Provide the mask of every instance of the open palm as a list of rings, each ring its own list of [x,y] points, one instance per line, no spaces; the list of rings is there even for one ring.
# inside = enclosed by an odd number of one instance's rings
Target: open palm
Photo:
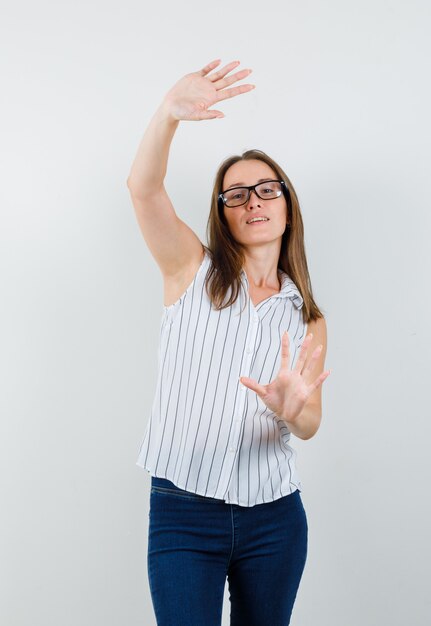
[[[253,70],[249,69],[242,70],[226,78],[226,74],[239,64],[239,61],[233,61],[215,73],[208,75],[221,61],[216,59],[200,70],[187,74],[176,83],[165,96],[165,101],[169,107],[169,112],[176,120],[201,120],[224,116],[223,112],[216,110],[207,110],[214,104],[225,99],[247,92],[255,87],[251,84],[244,84],[228,89],[228,86],[246,77]]]
[[[308,364],[304,369],[309,345],[312,340],[312,334],[307,335],[301,346],[300,353],[295,367],[290,371],[289,366],[289,340],[287,331],[282,335],[281,358],[281,365],[277,377],[270,383],[266,385],[261,385],[251,378],[245,377],[240,378],[241,383],[256,392],[268,408],[285,421],[293,423],[301,412],[308,398],[323,382],[329,374],[330,370],[322,372],[313,382],[311,376],[321,350],[321,346],[316,347]]]

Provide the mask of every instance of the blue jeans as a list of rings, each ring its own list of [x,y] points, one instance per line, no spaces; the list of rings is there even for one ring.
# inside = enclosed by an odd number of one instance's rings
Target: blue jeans
[[[151,596],[158,626],[220,626],[222,622],[223,596],[227,576],[229,588],[231,626],[288,626],[307,555],[308,528],[306,515],[299,490],[272,502],[246,507],[199,495],[180,489],[167,479],[151,476],[147,564]]]

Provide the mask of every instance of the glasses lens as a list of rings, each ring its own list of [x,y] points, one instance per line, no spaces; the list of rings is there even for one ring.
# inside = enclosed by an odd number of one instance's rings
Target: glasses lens
[[[227,190],[223,195],[224,195],[226,205],[230,207],[239,206],[247,201],[248,191],[246,188],[236,188],[231,190]]]
[[[281,188],[281,183],[277,181],[266,182],[262,183],[255,188],[259,196],[264,199],[269,198],[269,199],[279,197],[282,191]]]

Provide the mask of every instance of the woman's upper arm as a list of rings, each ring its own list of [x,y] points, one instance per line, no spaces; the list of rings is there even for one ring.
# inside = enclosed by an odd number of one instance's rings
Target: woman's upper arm
[[[191,265],[201,263],[203,246],[201,242],[193,230],[178,217],[164,187],[158,191],[144,198],[131,197],[140,229],[151,253],[164,276],[169,277],[175,277],[184,274]]]

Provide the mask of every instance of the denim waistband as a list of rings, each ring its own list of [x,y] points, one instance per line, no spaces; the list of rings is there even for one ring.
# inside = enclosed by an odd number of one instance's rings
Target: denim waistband
[[[188,493],[202,498],[214,500],[225,503],[223,499],[215,498],[201,495],[191,491],[182,489],[177,486],[172,482],[166,478],[151,476],[151,486],[162,487],[167,488],[178,491],[184,493]]]

